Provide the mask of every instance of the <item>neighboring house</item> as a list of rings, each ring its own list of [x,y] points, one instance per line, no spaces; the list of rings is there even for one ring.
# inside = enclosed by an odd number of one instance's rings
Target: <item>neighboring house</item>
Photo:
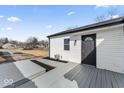
[[[72,29],[54,34],[48,36],[49,40],[49,57],[52,58],[56,58],[56,59],[68,61],[77,63],[93,65],[97,67],[98,68],[104,69],[117,72],[124,73],[124,17],[120,17],[122,18],[118,18],[101,22],[89,25],[83,26],[78,28]]]
[[[16,48],[16,45],[9,43],[7,43],[3,45],[2,48],[7,49],[12,49]]]

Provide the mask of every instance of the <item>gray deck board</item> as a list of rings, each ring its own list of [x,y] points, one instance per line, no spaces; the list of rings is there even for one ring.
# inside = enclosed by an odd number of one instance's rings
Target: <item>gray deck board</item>
[[[121,81],[116,73],[114,73],[114,77],[117,82],[119,88],[120,86],[120,88],[124,87]]]
[[[95,76],[95,71],[96,73],[95,69],[92,69],[89,75],[88,76],[87,81],[86,79],[85,84],[80,83],[83,84],[81,86],[85,88],[90,87],[90,83],[94,80],[91,79]]]
[[[96,79],[96,83],[94,87],[101,88],[102,87],[101,84],[102,79],[101,74],[102,70],[100,69],[98,69],[97,78]]]
[[[70,72],[66,73],[66,78],[69,79],[68,77],[68,73],[70,77],[71,75],[71,80],[75,80],[78,86],[78,87],[83,88],[124,88],[124,74],[114,72],[106,70],[96,68],[93,66],[86,65],[84,64],[80,64],[82,65],[76,67],[74,71],[73,70],[72,72],[73,68]],[[77,73],[76,71],[77,69]]]
[[[112,85],[112,81],[110,76],[112,75],[110,71],[105,71],[106,73],[106,84],[107,82],[106,87],[108,88],[112,88],[113,86]]]
[[[80,67],[80,65],[76,66],[73,70],[69,71],[70,72],[66,74],[63,76],[70,78],[68,79],[72,80],[72,78],[76,71],[79,71]]]
[[[79,75],[81,76],[77,78],[77,80],[79,83],[79,87],[82,87],[80,88],[84,87],[84,86],[86,82],[84,82],[88,80],[87,79],[91,73],[92,71],[93,70],[89,68],[91,67],[86,67],[84,71]]]
[[[75,80],[73,79],[85,68],[83,67],[79,67],[81,68],[76,71],[74,71],[76,72],[72,75],[71,80]]]
[[[87,75],[85,74],[88,74],[89,70],[88,66],[82,66],[82,68],[78,74],[74,76],[76,77],[73,77],[73,80],[76,79],[80,82],[81,79],[82,81],[81,77],[82,78]],[[83,69],[83,73],[82,71]]]
[[[112,73],[111,77],[112,81],[112,84],[114,88],[118,88],[119,86],[117,81],[114,75],[116,73]]]
[[[121,74],[117,73],[118,77],[120,78],[124,85],[124,74]]]
[[[106,88],[107,83],[105,79],[105,70],[102,70],[101,73],[101,84],[102,88]]]
[[[118,82],[118,84],[120,88],[124,88],[124,75],[117,73],[115,75],[116,79]]]
[[[92,88],[96,87],[96,81],[98,76],[96,75],[98,75],[98,71],[100,70],[96,69],[95,68],[94,76],[93,76],[90,84],[89,87]]]
[[[81,81],[83,77],[87,75],[84,74],[89,74],[87,72],[87,70],[90,70],[86,68],[88,67],[86,66],[82,66],[82,70],[81,70],[75,75],[76,68],[75,70],[75,68],[70,71],[64,75],[65,77],[66,78],[67,78],[72,81],[72,80],[76,79],[74,80],[77,80],[77,82],[80,82],[80,79]],[[78,69],[81,67],[77,66],[75,67]],[[83,73],[82,71],[83,69]],[[73,72],[73,73],[72,74],[72,72]],[[87,73],[85,73],[85,72],[86,72]],[[73,78],[72,79],[72,77],[73,77]]]

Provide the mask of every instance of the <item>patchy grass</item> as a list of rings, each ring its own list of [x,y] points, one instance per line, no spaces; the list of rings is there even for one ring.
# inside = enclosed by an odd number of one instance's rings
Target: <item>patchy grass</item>
[[[48,51],[46,50],[17,50],[14,52],[19,53],[30,54],[37,57],[47,57],[48,55]]]

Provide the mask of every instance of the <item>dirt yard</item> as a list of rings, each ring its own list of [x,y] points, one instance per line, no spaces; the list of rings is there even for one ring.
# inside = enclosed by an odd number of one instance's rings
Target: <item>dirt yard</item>
[[[16,53],[19,53],[30,54],[37,57],[47,57],[48,55],[48,51],[46,50],[16,50]]]
[[[37,50],[39,49],[35,50],[11,50],[13,49],[9,50],[5,49],[7,50],[3,49],[1,49],[0,52],[0,63],[9,62],[13,62],[21,60],[31,59],[37,57],[47,57],[48,55],[48,51],[46,50]]]
[[[2,63],[6,61],[7,60],[2,57],[0,57],[0,63]]]

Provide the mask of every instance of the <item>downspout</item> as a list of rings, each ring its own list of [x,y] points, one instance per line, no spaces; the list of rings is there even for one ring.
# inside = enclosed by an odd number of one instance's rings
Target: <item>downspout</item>
[[[124,23],[123,26],[123,45],[121,46],[124,46]],[[124,68],[123,71],[124,73]]]
[[[123,25],[123,38],[124,36],[124,23]]]
[[[49,49],[49,59],[50,57],[50,37],[48,37],[49,47],[48,45]]]

